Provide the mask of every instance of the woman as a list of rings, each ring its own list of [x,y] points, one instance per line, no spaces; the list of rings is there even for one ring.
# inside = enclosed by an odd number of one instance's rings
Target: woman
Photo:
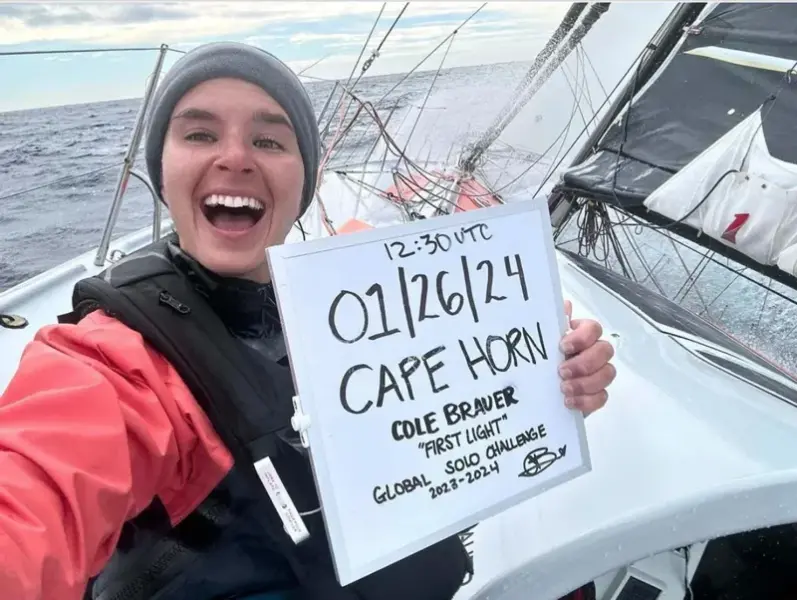
[[[171,68],[158,89],[146,141],[146,160],[151,181],[170,210],[177,234],[75,286],[72,314],[36,333],[0,402],[0,589],[3,597],[18,600],[76,600],[82,598],[139,600],[241,598],[395,599],[446,600],[454,595],[470,565],[456,535],[342,589],[335,579],[308,462],[295,441],[288,421],[293,390],[263,249],[281,243],[311,201],[316,184],[320,145],[313,108],[296,75],[270,54],[245,45],[224,43],[205,45],[185,55]],[[561,346],[570,357],[562,366],[563,386],[570,405],[588,413],[604,405],[614,373],[611,346],[601,340],[598,322],[576,320]],[[310,540],[297,545],[288,537],[251,464],[264,456],[271,458],[310,530]]]

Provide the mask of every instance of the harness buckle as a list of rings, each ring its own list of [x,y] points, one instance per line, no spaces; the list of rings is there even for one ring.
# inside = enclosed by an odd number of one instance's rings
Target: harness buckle
[[[294,414],[291,418],[291,424],[293,428],[299,435],[302,447],[306,449],[310,447],[309,439],[307,435],[307,430],[310,428],[311,420],[310,416],[304,413],[301,406],[300,400],[298,395],[294,395],[292,399]]]

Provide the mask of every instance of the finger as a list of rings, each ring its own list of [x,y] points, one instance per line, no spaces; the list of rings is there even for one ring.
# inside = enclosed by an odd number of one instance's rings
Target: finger
[[[616,376],[616,368],[611,364],[606,364],[597,371],[589,375],[561,381],[561,389],[565,396],[573,397],[587,395],[596,394],[606,389],[613,381]]]
[[[572,319],[572,302],[569,300],[565,300],[564,303],[564,310],[568,323],[569,328],[570,326],[570,322]]]
[[[560,366],[559,372],[562,379],[572,379],[587,376],[597,372],[608,363],[614,356],[614,348],[610,343],[604,340],[599,340],[582,352],[565,360]]]
[[[574,320],[570,322],[572,330],[563,336],[560,345],[561,350],[567,355],[577,354],[593,346],[600,338],[603,332],[602,327],[599,322],[592,320]]]
[[[586,416],[604,407],[608,400],[608,392],[605,390],[596,394],[572,397],[568,397],[565,399],[565,403],[568,408],[579,410]]]

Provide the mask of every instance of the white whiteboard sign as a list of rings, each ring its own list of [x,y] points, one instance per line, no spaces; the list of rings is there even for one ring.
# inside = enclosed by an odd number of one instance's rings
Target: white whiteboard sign
[[[308,437],[313,468],[339,581],[344,586],[531,497],[591,470],[582,414],[565,408],[557,369],[563,358],[557,346],[567,326],[546,203],[526,201],[269,249],[268,255],[301,409],[309,418]]]

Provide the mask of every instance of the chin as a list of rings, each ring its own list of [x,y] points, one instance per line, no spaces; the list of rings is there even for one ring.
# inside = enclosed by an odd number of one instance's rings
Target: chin
[[[254,280],[264,282],[268,280],[269,273],[265,258],[265,253],[262,251],[256,254],[249,252],[244,254],[238,253],[226,253],[218,255],[203,257],[200,261],[206,268],[220,276],[227,277],[234,277]]]

